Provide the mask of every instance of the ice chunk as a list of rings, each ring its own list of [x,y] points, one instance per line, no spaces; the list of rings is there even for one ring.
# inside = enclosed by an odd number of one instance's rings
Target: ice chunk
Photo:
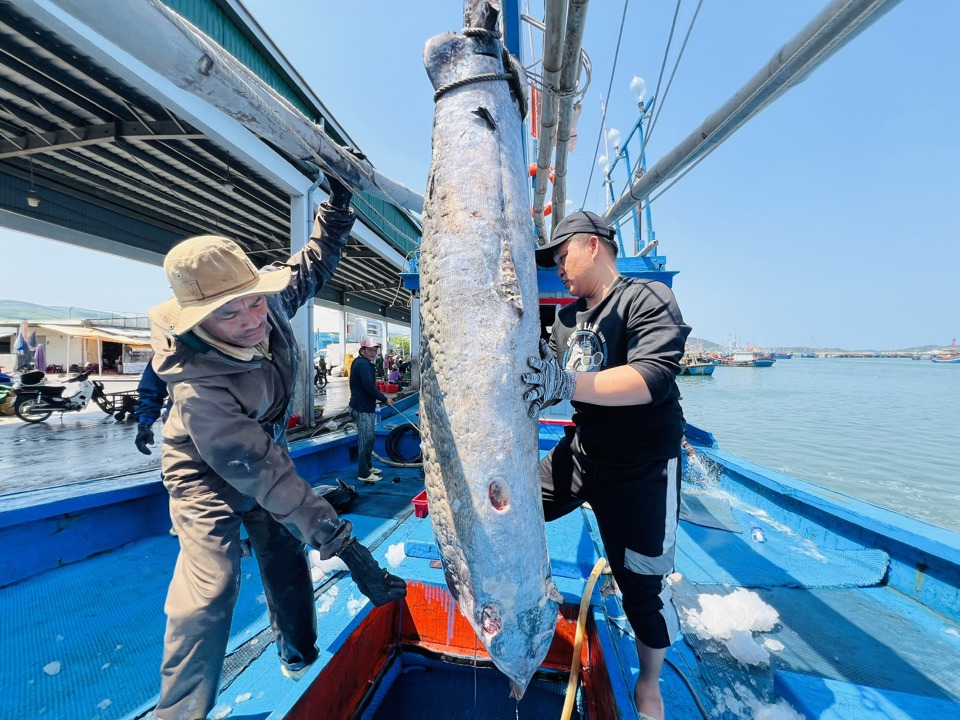
[[[748,665],[764,665],[769,662],[770,656],[768,651],[756,643],[749,632],[742,630],[733,630],[729,639],[725,641],[725,645],[733,657],[742,663]]]
[[[350,617],[354,617],[368,601],[366,597],[361,596],[361,599],[357,599],[351,596],[347,603],[347,610]]]
[[[326,560],[321,560],[319,551],[311,550],[309,554],[309,559],[311,566],[316,568],[324,575],[330,574],[347,570],[346,564],[338,557],[332,557]]]
[[[685,611],[685,619],[694,634],[702,638],[722,641],[727,647],[732,656],[742,663],[750,665],[765,664],[769,662],[769,651],[756,643],[750,633],[771,631],[778,621],[779,616],[775,609],[763,602],[757,594],[743,588],[739,588],[727,596],[702,594],[698,598],[702,610],[689,609]]]
[[[325,592],[317,608],[317,615],[329,612],[338,597],[339,589],[335,584]]]
[[[61,665],[60,661],[52,661],[44,666],[43,670],[47,675],[52,676],[57,675],[61,669]]]
[[[112,700],[105,698],[99,703],[95,706],[99,709],[104,710],[112,704]]]
[[[250,700],[252,696],[252,692],[246,692],[236,697],[235,702],[239,704]]]
[[[702,594],[698,598],[702,611],[686,610],[686,618],[697,635],[705,639],[729,639],[733,630],[758,631],[770,631],[780,619],[776,610],[762,601],[756,593],[743,588],[739,588],[727,596]]]
[[[386,554],[385,559],[392,569],[396,569],[405,557],[405,546],[403,542],[398,544],[390,545]]]
[[[223,720],[229,716],[232,712],[232,706],[228,705],[219,705],[214,707],[210,714],[210,720]]]

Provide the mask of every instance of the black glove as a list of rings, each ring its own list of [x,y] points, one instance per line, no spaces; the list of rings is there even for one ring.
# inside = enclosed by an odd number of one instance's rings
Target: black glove
[[[146,455],[151,455],[152,452],[147,445],[153,445],[155,441],[151,423],[139,422],[135,443],[138,451]]]
[[[333,208],[344,210],[349,209],[352,196],[352,190],[337,177],[332,174],[325,171],[324,175],[330,187],[330,196],[328,202]],[[358,160],[362,161],[366,160],[366,156],[362,153],[350,147],[343,147],[342,150]]]
[[[406,596],[406,584],[403,579],[391,574],[379,566],[368,549],[351,537],[337,554],[344,562],[350,570],[354,581],[361,592],[370,599],[375,606],[381,606],[395,600],[401,599]]]
[[[546,341],[541,338],[539,347],[540,357],[532,356],[528,358],[528,365],[539,372],[522,374],[521,380],[533,386],[522,395],[524,400],[529,402],[528,415],[533,418],[537,417],[543,406],[552,404],[556,401],[573,398],[575,386],[575,376],[573,372],[563,369]]]

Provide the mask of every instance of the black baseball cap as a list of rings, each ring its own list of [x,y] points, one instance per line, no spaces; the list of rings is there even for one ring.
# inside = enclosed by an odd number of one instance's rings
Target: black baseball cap
[[[557,247],[572,236],[583,233],[595,235],[607,242],[613,247],[616,253],[618,249],[615,230],[604,222],[597,214],[589,211],[579,211],[568,216],[559,222],[553,230],[552,237],[549,241],[540,244],[535,251],[537,265],[547,268],[555,267],[556,263],[553,258],[553,254]]]

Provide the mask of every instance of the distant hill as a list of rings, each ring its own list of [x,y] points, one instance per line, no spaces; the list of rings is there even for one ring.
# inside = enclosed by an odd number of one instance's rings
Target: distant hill
[[[721,352],[724,348],[720,344],[704,339],[691,336],[687,338],[686,347],[688,352],[695,352],[701,350],[705,352]]]
[[[51,321],[69,319],[79,320],[84,319],[107,318],[115,316],[113,313],[77,307],[59,306],[48,306],[12,300],[0,299],[0,322],[10,323],[19,322],[25,319],[31,321]]]
[[[872,348],[860,348],[856,349],[842,348],[833,348],[798,346],[769,347],[764,349],[769,351],[786,352],[795,354],[806,353],[830,354],[837,353],[862,352],[885,352],[922,353],[940,350],[944,345],[931,345],[879,350]],[[706,352],[723,352],[727,350],[727,346],[704,339],[693,337],[688,337],[686,344],[687,351],[701,349]]]

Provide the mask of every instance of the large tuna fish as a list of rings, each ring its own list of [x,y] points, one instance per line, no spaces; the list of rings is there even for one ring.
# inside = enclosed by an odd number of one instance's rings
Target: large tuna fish
[[[520,378],[539,341],[539,318],[531,218],[522,146],[521,113],[510,83],[502,78],[508,71],[498,37],[488,32],[447,33],[429,40],[423,53],[426,69],[437,93],[433,133],[433,157],[425,204],[420,270],[422,333],[421,411],[425,481],[432,521],[449,588],[499,669],[511,679],[512,695],[519,698],[545,656],[553,637],[560,597],[551,579],[538,477],[537,422],[528,418]]]

